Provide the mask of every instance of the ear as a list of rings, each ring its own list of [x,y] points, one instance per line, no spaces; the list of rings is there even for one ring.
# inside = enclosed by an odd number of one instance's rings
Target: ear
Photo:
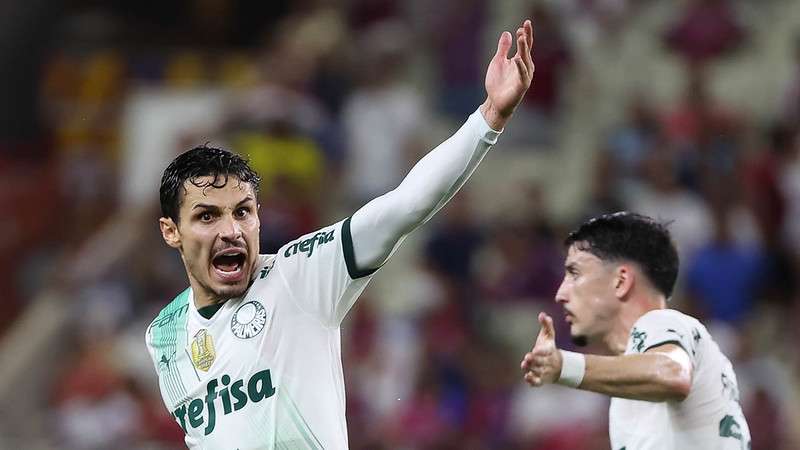
[[[162,236],[166,244],[173,248],[177,249],[181,247],[181,238],[179,230],[177,225],[172,218],[165,218],[163,217],[159,219],[159,224]]]
[[[636,277],[633,269],[634,268],[627,264],[621,264],[615,269],[614,278],[614,291],[617,298],[624,301],[627,299],[628,294],[632,291]]]

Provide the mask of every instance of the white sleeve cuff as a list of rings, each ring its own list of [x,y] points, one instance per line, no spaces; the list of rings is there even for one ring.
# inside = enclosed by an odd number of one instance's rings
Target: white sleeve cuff
[[[491,128],[487,122],[479,109],[472,113],[467,121],[470,125],[478,134],[481,140],[490,145],[495,145],[499,137],[503,130],[497,131]]]

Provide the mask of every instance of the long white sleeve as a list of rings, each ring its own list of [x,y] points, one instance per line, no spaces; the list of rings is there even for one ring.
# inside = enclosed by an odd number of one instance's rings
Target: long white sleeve
[[[382,265],[407,235],[427,221],[450,200],[466,181],[498,138],[500,132],[491,129],[480,112],[476,110],[455,134],[427,154],[415,165],[397,188],[371,201],[357,211],[352,217],[350,225],[356,267],[362,271],[376,268]]]

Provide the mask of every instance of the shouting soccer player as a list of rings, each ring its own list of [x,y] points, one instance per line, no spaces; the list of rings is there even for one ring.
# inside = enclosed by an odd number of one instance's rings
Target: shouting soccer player
[[[363,206],[349,218],[285,244],[275,255],[259,255],[258,177],[241,157],[223,150],[201,146],[180,155],[164,171],[160,189],[162,213],[160,226],[164,241],[180,252],[191,286],[166,306],[146,330],[146,343],[156,369],[163,401],[185,433],[188,447],[202,450],[302,449],[347,449],[345,399],[340,342],[340,323],[376,271],[409,233],[432,217],[465,182],[494,143],[531,83],[534,69],[530,50],[533,42],[532,25],[527,20],[516,32],[516,53],[508,59],[513,36],[503,32],[486,74],[487,99],[455,134],[420,160],[397,188]]]
[[[589,220],[568,236],[565,243],[568,250],[563,280],[555,299],[563,307],[573,340],[578,345],[597,344],[613,356],[602,356],[569,352],[557,349],[552,317],[539,313],[540,331],[532,351],[525,355],[521,364],[525,380],[533,386],[554,383],[611,396],[609,427],[612,450],[745,450],[750,448],[750,433],[740,406],[737,380],[731,364],[702,324],[696,319],[666,307],[676,280],[679,262],[677,252],[666,227],[647,217],[623,211]]]

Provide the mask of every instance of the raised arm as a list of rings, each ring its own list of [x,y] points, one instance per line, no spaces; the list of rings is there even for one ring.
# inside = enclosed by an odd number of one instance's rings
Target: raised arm
[[[689,393],[692,381],[692,364],[688,355],[684,349],[677,345],[669,343],[652,348],[641,354],[613,356],[581,355],[558,350],[555,344],[555,334],[552,318],[541,312],[539,318],[541,325],[540,332],[532,351],[526,354],[521,363],[525,381],[535,387],[550,383],[557,383],[614,397],[648,401],[684,400]]]
[[[516,53],[509,59],[507,55],[511,47],[513,37],[506,31],[499,38],[497,50],[488,67],[485,83],[488,98],[457,132],[422,158],[411,170],[398,187],[388,193],[369,202],[352,216],[350,226],[356,266],[361,271],[377,268],[388,258],[405,236],[427,221],[452,198],[469,177],[496,140],[530,85],[534,69],[530,50],[533,42],[532,23],[527,19],[516,32],[517,44]]]

